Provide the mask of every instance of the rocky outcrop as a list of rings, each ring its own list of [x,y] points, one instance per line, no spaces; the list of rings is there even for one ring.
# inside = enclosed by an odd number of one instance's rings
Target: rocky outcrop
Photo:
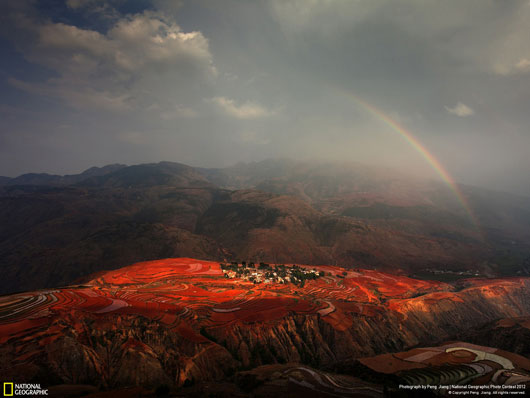
[[[413,346],[431,344],[445,340],[465,329],[473,329],[487,322],[501,318],[507,314],[514,316],[522,316],[530,313],[530,281],[524,279],[522,283],[515,283],[502,286],[471,286],[457,293],[431,294],[415,298],[391,302],[385,311],[375,316],[365,316],[357,314],[347,314],[351,319],[351,327],[345,330],[337,330],[325,318],[318,315],[303,315],[291,314],[285,317],[281,321],[246,324],[236,324],[228,327],[208,330],[209,334],[232,354],[235,359],[240,361],[243,367],[252,367],[269,363],[301,362],[315,366],[327,365],[350,358],[374,355],[385,352],[396,352]]]
[[[116,319],[87,317],[80,319],[83,315],[79,313],[60,325],[52,325],[58,333],[50,340],[48,336],[42,335],[29,341],[22,340],[10,341],[0,349],[3,372],[10,376],[52,384],[90,384],[105,388],[113,388],[127,386],[141,386],[153,388],[159,385],[187,385],[199,380],[220,379],[234,372],[238,364],[226,349],[200,336],[186,336],[159,323],[140,316],[123,316]],[[27,366],[30,358],[31,366]]]
[[[506,351],[515,352],[525,357],[530,358],[530,317],[519,317],[517,318],[506,318],[487,323],[479,328],[461,331],[455,334],[454,339],[465,341],[476,344],[497,347]]]

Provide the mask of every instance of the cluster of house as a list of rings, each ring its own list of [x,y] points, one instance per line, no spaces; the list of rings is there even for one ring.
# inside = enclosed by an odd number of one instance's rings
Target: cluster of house
[[[319,272],[313,268],[311,270],[295,266],[291,267],[282,266],[281,268],[272,268],[268,267],[264,269],[260,268],[248,268],[244,267],[236,268],[233,267],[223,268],[223,272],[225,277],[230,279],[239,278],[245,281],[252,282],[256,284],[261,283],[290,283],[299,284],[308,279],[315,279],[323,275],[323,272]]]

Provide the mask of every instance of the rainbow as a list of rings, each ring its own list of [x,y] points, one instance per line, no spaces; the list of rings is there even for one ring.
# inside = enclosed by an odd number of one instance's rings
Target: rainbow
[[[388,126],[394,131],[400,134],[427,162],[432,168],[442,179],[453,192],[461,205],[466,212],[470,220],[477,229],[481,236],[481,231],[479,223],[474,213],[467,200],[454,180],[432,153],[423,145],[419,141],[411,132],[407,130],[387,115],[381,110],[349,92],[342,93],[351,98],[364,109],[370,113],[376,118]]]

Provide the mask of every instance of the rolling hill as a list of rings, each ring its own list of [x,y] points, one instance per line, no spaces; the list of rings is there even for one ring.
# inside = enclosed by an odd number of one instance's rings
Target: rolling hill
[[[8,180],[0,186],[0,268],[3,274],[0,291],[5,293],[69,284],[86,274],[139,261],[178,256],[188,256],[220,261],[289,262],[371,268],[424,278],[448,280],[470,275],[493,276],[527,275],[530,271],[530,201],[522,197],[465,186],[461,187],[475,213],[479,226],[472,223],[450,189],[437,182],[413,178],[391,171],[354,164],[312,163],[287,160],[269,160],[221,169],[204,169],[168,162],[130,166],[116,165],[90,169],[78,175],[62,176],[26,175]]]

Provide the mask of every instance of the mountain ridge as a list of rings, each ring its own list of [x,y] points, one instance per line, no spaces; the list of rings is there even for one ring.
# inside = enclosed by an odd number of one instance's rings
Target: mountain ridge
[[[0,292],[66,285],[84,275],[110,266],[119,267],[134,262],[167,257],[190,256],[214,260],[288,261],[310,264],[339,264],[348,267],[368,267],[429,278],[458,277],[459,272],[477,271],[481,276],[530,275],[530,213],[528,202],[511,196],[471,191],[470,202],[475,205],[486,240],[482,239],[449,189],[440,183],[424,182],[369,172],[360,167],[351,174],[340,165],[322,165],[285,160],[277,164],[272,160],[265,163],[255,163],[248,171],[242,163],[230,171],[228,178],[239,182],[241,189],[233,190],[221,185],[213,178],[201,169],[173,162],[165,162],[123,167],[118,165],[99,176],[101,169],[85,171],[85,179],[72,184],[24,185],[0,185],[0,267],[6,276],[0,283]]]

